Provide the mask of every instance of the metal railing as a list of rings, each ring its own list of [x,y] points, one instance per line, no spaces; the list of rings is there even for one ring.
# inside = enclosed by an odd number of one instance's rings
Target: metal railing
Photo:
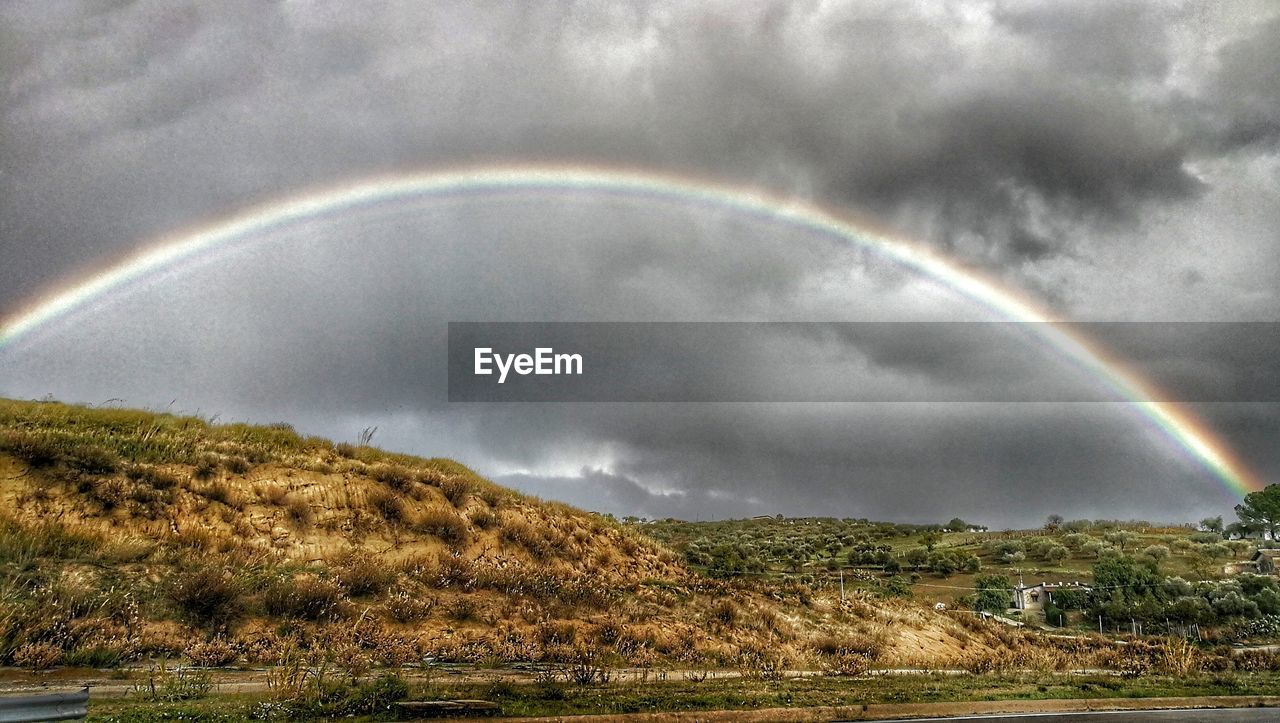
[[[86,686],[79,691],[6,697],[0,697],[0,723],[11,723],[41,721],[82,720],[87,716],[87,707],[90,689]]]

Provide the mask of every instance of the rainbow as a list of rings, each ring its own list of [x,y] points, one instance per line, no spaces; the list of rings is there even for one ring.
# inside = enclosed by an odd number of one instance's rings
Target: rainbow
[[[536,191],[611,193],[720,208],[844,240],[936,280],[1006,320],[1035,324],[1033,333],[1129,403],[1149,423],[1238,496],[1262,488],[1262,484],[1204,424],[1086,338],[1061,324],[1058,318],[1015,291],[939,255],[927,247],[888,235],[867,223],[837,211],[755,189],[699,179],[632,170],[577,166],[498,166],[422,172],[375,177],[258,206],[226,219],[162,238],[145,249],[11,316],[0,327],[0,350],[38,328],[136,280],[204,253],[291,223],[366,206],[421,196]]]

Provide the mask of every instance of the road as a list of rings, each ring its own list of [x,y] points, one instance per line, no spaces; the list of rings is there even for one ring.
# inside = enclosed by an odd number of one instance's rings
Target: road
[[[1280,708],[1233,708],[1229,709],[1187,709],[1173,710],[1127,711],[1072,712],[1039,714],[1021,714],[899,719],[884,720],[879,723],[937,721],[966,721],[1026,723],[1174,723],[1232,723],[1239,721],[1246,723],[1258,723],[1266,721],[1280,721]]]

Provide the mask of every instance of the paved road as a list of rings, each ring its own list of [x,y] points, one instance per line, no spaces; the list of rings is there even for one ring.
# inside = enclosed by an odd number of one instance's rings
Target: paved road
[[[886,720],[879,723],[938,721],[981,721],[1022,723],[1233,723],[1237,721],[1252,723],[1280,721],[1280,708],[1235,708],[1231,709],[1193,709],[1146,711],[1119,711],[1075,712],[1044,714],[1022,714],[936,718],[923,718]]]

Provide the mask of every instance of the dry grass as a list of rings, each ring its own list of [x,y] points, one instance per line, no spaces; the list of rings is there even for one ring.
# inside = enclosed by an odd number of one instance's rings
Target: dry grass
[[[394,492],[383,489],[374,489],[368,494],[367,501],[369,508],[376,512],[382,519],[393,525],[400,525],[406,522],[406,507],[404,501]]]
[[[366,551],[352,550],[342,554],[334,561],[333,566],[338,582],[344,587],[348,595],[355,597],[374,595],[384,592],[394,584],[398,576],[397,571],[391,567],[382,559]]]
[[[291,640],[312,655],[355,646],[352,660],[415,660],[425,654],[458,661],[551,659],[580,664],[583,677],[603,660],[640,665],[715,657],[735,665],[738,644],[752,640],[792,649],[796,635],[776,604],[754,592],[727,587],[703,590],[665,549],[613,522],[563,505],[542,503],[496,487],[449,460],[422,460],[360,446],[347,449],[300,437],[287,428],[208,424],[202,420],[134,412],[0,402],[0,464],[26,475],[0,486],[0,501],[13,506],[13,520],[0,517],[0,563],[22,570],[101,569],[108,572],[54,588],[33,583],[18,590],[20,605],[11,607],[0,582],[0,665],[53,650],[77,660],[137,660],[144,655],[185,655],[198,666],[226,665],[232,650],[247,662],[268,660]],[[708,599],[735,597],[715,631],[698,625]],[[43,524],[53,511],[65,525]]]
[[[313,575],[304,574],[274,581],[263,594],[264,611],[273,616],[311,621],[332,620],[344,616],[346,611],[345,600],[342,590],[336,582]]]
[[[443,480],[440,484],[440,489],[445,498],[455,507],[460,508],[464,506],[472,491],[473,486],[470,481],[462,477],[450,477]]]
[[[306,500],[299,496],[289,493],[283,499],[283,506],[287,513],[289,518],[294,524],[304,527],[310,525],[314,519],[314,514],[310,504]]]
[[[466,540],[468,535],[468,528],[466,520],[453,509],[439,506],[433,506],[420,510],[413,520],[412,525],[414,529],[422,533],[434,536],[448,544],[456,546],[463,544]]]
[[[195,624],[215,628],[225,627],[231,620],[243,611],[243,586],[232,570],[208,565],[178,572],[170,581],[167,591],[168,598],[177,607],[179,611]]]

